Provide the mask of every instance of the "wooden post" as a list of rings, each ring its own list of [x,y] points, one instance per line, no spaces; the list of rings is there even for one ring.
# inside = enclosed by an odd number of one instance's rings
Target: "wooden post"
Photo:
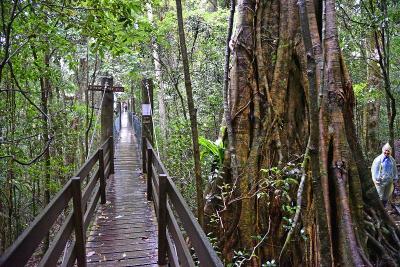
[[[75,247],[75,251],[77,259],[77,263],[78,267],[86,267],[86,252],[85,239],[86,241],[85,235],[83,218],[82,201],[81,203],[82,198],[80,181],[80,177],[73,177],[71,185],[72,187],[73,204],[74,222],[74,227],[76,242]]]
[[[101,143],[105,142],[110,136],[113,136],[113,129],[114,117],[113,110],[114,102],[114,98],[112,90],[105,90],[101,110]],[[101,81],[101,84],[104,88],[104,86],[112,88],[113,84],[113,78],[111,77],[103,77]]]
[[[114,138],[112,134],[109,138],[110,156],[110,174],[114,174],[115,173],[114,164]]]
[[[152,200],[152,153],[153,155],[152,149],[148,148],[147,149],[147,200],[150,201]]]
[[[121,131],[122,125],[122,105],[120,101],[118,101],[117,104],[117,109],[119,113],[119,125]]]
[[[142,173],[145,174],[147,173],[147,167],[146,167],[147,165],[146,161],[147,153],[146,155],[147,149],[146,138],[144,137],[142,137],[142,149],[141,147],[142,153]]]
[[[142,161],[143,173],[147,172],[146,171],[146,166],[144,163],[144,158],[146,155],[147,148],[146,139],[153,145],[153,130],[152,113],[153,87],[151,79],[143,79],[142,84],[142,138],[143,136],[142,145]]]
[[[146,78],[142,80],[142,103],[152,104],[150,105],[153,107],[154,100],[153,99],[153,89],[154,87],[152,79],[148,79]]]
[[[159,215],[158,222],[158,264],[163,265],[167,264],[166,255],[167,257],[167,239],[166,235],[167,215],[167,174],[159,174],[159,206],[158,217]]]
[[[103,204],[107,203],[106,202],[106,186],[105,175],[104,170],[105,172],[104,165],[104,153],[102,148],[100,148],[98,152],[99,160],[99,171],[100,189],[100,195],[101,199],[100,203]]]

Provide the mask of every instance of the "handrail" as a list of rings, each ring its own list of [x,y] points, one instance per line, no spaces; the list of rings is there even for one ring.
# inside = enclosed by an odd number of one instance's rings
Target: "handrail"
[[[143,153],[143,162],[145,167],[143,171],[147,177],[147,195],[149,200],[153,198],[158,222],[158,264],[162,265],[167,264],[167,254],[170,266],[195,266],[189,247],[183,236],[185,232],[188,237],[201,266],[224,266],[214,250],[208,239],[184,200],[181,194],[168,174],[167,171],[148,140],[143,138],[145,144]],[[184,232],[178,227],[176,213],[182,225]]]
[[[106,201],[105,191],[106,179],[111,173],[114,173],[113,153],[113,140],[110,136],[91,157],[87,160],[74,177],[69,180],[60,191],[36,218],[30,225],[17,239],[0,257],[0,267],[15,266],[15,267],[24,266],[28,261],[61,213],[67,211],[72,200],[72,209],[67,216],[45,254],[40,261],[39,266],[55,266],[61,254],[72,238],[72,233],[74,232],[75,239],[68,248],[67,257],[65,257],[62,266],[73,266],[76,260],[79,267],[86,266],[86,248],[85,241],[86,232],[98,201],[103,205]],[[98,167],[94,174],[89,178],[85,188],[82,189],[83,179],[89,175],[98,162]],[[104,160],[104,156],[109,152],[108,160]]]

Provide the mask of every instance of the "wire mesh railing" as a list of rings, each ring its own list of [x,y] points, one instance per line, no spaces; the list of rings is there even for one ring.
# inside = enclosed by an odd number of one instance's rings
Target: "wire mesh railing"
[[[128,112],[129,123],[130,125],[134,130],[135,135],[138,145],[138,149],[140,149],[142,145],[141,143],[142,141],[142,132],[141,119],[136,115],[131,112]]]
[[[120,114],[117,114],[114,119],[113,126],[113,135],[114,137],[118,136],[121,129],[121,125]]]

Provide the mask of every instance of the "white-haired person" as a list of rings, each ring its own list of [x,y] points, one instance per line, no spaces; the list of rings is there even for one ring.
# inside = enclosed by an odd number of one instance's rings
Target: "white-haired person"
[[[373,162],[371,169],[372,175],[373,180],[380,198],[383,204],[385,208],[388,201],[389,201],[392,195],[394,187],[394,182],[397,182],[398,178],[398,174],[395,159],[391,155],[392,147],[387,143],[382,148],[382,154],[376,157]]]

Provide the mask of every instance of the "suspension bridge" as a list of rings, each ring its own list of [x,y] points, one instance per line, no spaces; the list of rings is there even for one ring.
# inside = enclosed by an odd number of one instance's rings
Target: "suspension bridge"
[[[52,200],[10,247],[0,256],[0,267],[37,266],[165,266],[223,266],[212,246],[153,148],[153,129],[151,113],[151,96],[148,86],[143,86],[148,92],[144,94],[142,119],[129,112],[121,112],[115,121],[113,117],[113,90],[103,90],[101,111],[102,143],[86,162],[55,196]],[[58,230],[52,236],[48,249],[37,260],[37,252],[51,229],[56,226]]]

